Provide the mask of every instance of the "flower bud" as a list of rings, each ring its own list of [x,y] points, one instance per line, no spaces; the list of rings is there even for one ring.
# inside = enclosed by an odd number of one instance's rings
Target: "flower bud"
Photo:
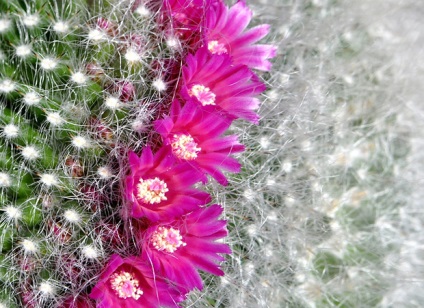
[[[101,17],[99,17],[96,22],[96,27],[106,32],[108,35],[113,37],[117,35],[118,31],[118,28],[116,24],[105,18]]]
[[[107,90],[112,94],[117,96],[121,102],[129,102],[134,100],[135,96],[135,88],[134,84],[128,81],[124,80],[118,80],[108,86]]]

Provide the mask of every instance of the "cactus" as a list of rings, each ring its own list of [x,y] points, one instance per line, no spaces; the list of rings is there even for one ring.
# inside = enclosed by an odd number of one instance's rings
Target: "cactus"
[[[2,266],[8,270],[2,277],[2,303],[8,307],[13,306],[39,307],[60,306],[64,296],[74,289],[79,275],[71,273],[83,261],[78,252],[98,240],[87,231],[94,230],[96,212],[89,208],[88,196],[84,191],[88,185],[87,177],[95,172],[98,164],[105,160],[106,148],[93,138],[88,122],[102,95],[102,85],[91,80],[85,72],[87,50],[83,43],[88,12],[87,5],[81,1],[66,1],[54,3],[50,1],[2,1],[1,20],[4,26],[1,32],[1,103],[0,120],[2,131],[0,143],[2,154],[1,220]]]
[[[196,2],[154,1],[101,1],[67,0],[55,2],[46,0],[28,1],[1,1],[0,30],[0,128],[0,191],[1,305],[9,307],[80,307],[128,305],[144,307],[175,306],[194,288],[203,289],[203,281],[198,269],[216,275],[224,275],[220,264],[231,251],[228,244],[216,242],[227,236],[226,221],[218,219],[224,210],[219,204],[210,205],[213,179],[224,186],[228,184],[227,174],[240,172],[240,163],[231,155],[245,150],[234,135],[223,135],[236,118],[257,122],[258,95],[266,89],[253,70],[270,70],[269,58],[275,57],[276,48],[270,45],[254,45],[270,31],[266,24],[248,31],[244,29],[251,18],[251,12],[243,1],[229,8],[221,1]],[[247,24],[237,25],[228,15],[235,14]],[[218,34],[226,31],[235,41],[223,41]],[[224,13],[221,21],[213,17],[214,11]],[[256,61],[248,55],[253,51],[259,52]]]
[[[247,1],[255,14],[255,19],[245,1],[197,0],[61,0],[0,0],[0,307],[334,307],[419,306],[423,301],[414,287],[404,293],[398,277],[412,277],[408,266],[419,265],[420,249],[414,236],[423,220],[408,203],[412,189],[401,175],[414,151],[413,126],[404,122],[405,112],[395,105],[404,98],[393,81],[403,82],[395,66],[406,61],[385,51],[390,35],[360,16],[375,5],[363,0],[356,4],[346,0]],[[275,46],[257,43],[271,31],[267,41],[279,42],[279,54]],[[261,104],[257,98],[267,88]],[[407,260],[397,266],[397,259]]]

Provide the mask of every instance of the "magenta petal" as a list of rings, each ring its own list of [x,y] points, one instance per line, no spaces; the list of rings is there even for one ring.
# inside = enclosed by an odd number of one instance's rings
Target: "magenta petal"
[[[209,115],[203,115],[202,120],[197,123],[193,123],[190,128],[191,129],[196,132],[200,140],[200,135],[206,137],[201,139],[205,140],[210,138],[214,138],[219,136],[227,130],[231,123],[230,118],[223,116],[219,116],[214,113]],[[204,132],[208,132],[207,134]]]
[[[276,47],[269,45],[260,45],[263,46],[267,46],[268,52],[264,52],[252,53],[250,59],[242,55],[259,45],[254,45],[259,41],[265,37],[269,32],[269,25],[260,25],[245,31],[252,17],[252,11],[247,7],[245,3],[240,1],[229,8],[222,3],[213,6],[208,10],[205,22],[205,26],[204,45],[214,42],[222,45],[230,56],[234,64],[242,64],[252,68],[266,71],[270,69],[271,63],[267,60],[276,56]],[[211,52],[216,53],[218,52],[212,49]],[[219,53],[222,53],[221,49],[219,49]]]
[[[192,103],[188,102],[189,103],[186,103],[176,119],[176,122],[182,122],[189,123],[191,124],[199,122],[200,118],[199,120],[198,118],[200,114],[199,110],[199,105],[197,104]]]
[[[151,261],[155,269],[166,276],[171,282],[180,288],[190,290],[194,288],[202,289],[202,283],[197,271],[200,269],[216,275],[224,275],[219,263],[226,259],[221,255],[231,253],[231,249],[226,244],[215,242],[227,236],[226,225],[226,221],[218,219],[222,211],[222,207],[216,204],[209,207],[200,208],[190,213],[165,223],[161,222],[151,226],[139,236],[139,241],[143,250],[142,257]],[[175,234],[176,231],[179,236],[178,245],[175,240],[168,241],[164,234]],[[160,241],[157,241],[158,231],[161,235]],[[170,248],[170,244],[173,250],[166,250]],[[160,233],[165,231],[168,233]]]
[[[263,25],[260,25],[250,29],[241,35],[236,39],[232,41],[233,46],[234,45],[249,45],[254,43],[260,40],[266,36],[269,32],[270,28],[270,26],[266,24],[261,24]]]
[[[271,63],[265,59],[267,59],[275,57],[277,49],[275,46],[269,45],[254,45],[239,51],[235,53],[235,55],[240,63],[243,63],[253,68],[264,70],[270,70]]]
[[[153,164],[153,154],[150,147],[145,147],[144,150],[143,150],[139,160],[139,164],[144,167],[144,166],[148,166]]]
[[[194,266],[199,269],[217,276],[223,276],[224,272],[220,269],[216,263],[212,261],[201,256],[202,252],[200,251],[196,251],[200,254],[190,254],[188,257]]]
[[[223,186],[227,186],[228,184],[228,180],[224,174],[218,168],[209,166],[204,166],[201,168],[219,183],[219,184]]]
[[[237,118],[241,117],[253,122],[257,122],[257,116],[251,110],[258,108],[250,103],[254,100],[256,95],[264,91],[266,87],[258,79],[245,65],[230,65],[231,62],[229,57],[209,54],[207,50],[203,48],[198,50],[194,56],[193,61],[197,61],[198,65],[192,67],[186,66],[183,70],[183,83],[180,94],[186,99],[195,101],[200,106],[207,107],[211,107],[211,105],[204,106],[197,96],[193,94],[190,97],[190,89],[196,85],[208,88],[210,92],[214,94],[214,107],[218,108],[227,113],[230,117]],[[231,101],[237,96],[237,103]],[[210,68],[213,68],[212,72]]]
[[[186,187],[191,186],[196,183],[201,181],[204,180],[204,175],[196,170],[195,170],[191,168],[189,163],[181,163],[180,165],[176,166],[175,170],[175,174],[173,179],[178,186],[182,187]]]
[[[139,158],[134,152],[130,151],[128,155],[129,155],[129,164],[132,169],[138,168],[140,164]]]
[[[182,109],[180,102],[176,99],[174,99],[171,104],[170,114],[171,118],[175,121],[175,117],[181,112],[181,107]]]
[[[163,146],[154,155],[148,147],[144,149],[139,160],[140,166],[135,165],[131,165],[130,174],[124,179],[125,189],[125,198],[132,217],[137,218],[145,217],[153,222],[160,220],[170,220],[191,211],[204,204],[210,201],[210,197],[207,193],[192,187],[195,183],[207,181],[205,175],[188,163],[177,163],[170,146]],[[130,158],[136,162],[135,154]],[[147,167],[142,165],[143,161],[148,163]],[[148,188],[155,183],[155,188]]]
[[[178,186],[191,185],[196,182],[201,182],[205,183],[207,179],[203,174],[209,174],[221,184],[226,185],[228,181],[220,169],[224,169],[231,172],[239,172],[240,166],[235,159],[231,157],[231,154],[240,152],[244,150],[244,146],[239,143],[236,136],[220,136],[226,131],[232,122],[227,116],[201,106],[196,103],[188,101],[179,111],[176,108],[172,118],[170,117],[155,122],[155,126],[162,137],[164,144],[172,145],[174,136],[186,135],[192,137],[198,149],[197,156],[188,160],[177,153],[173,152],[178,160],[186,163],[193,168],[201,171],[200,173],[192,171],[184,164],[175,167],[174,180]],[[248,98],[246,108],[251,108],[255,107],[258,100],[253,100],[253,98]]]
[[[216,233],[222,229],[226,227],[226,222],[227,221],[221,220],[216,221],[216,222],[203,225],[197,224],[195,225],[186,232],[188,232],[196,236],[197,237],[207,237]],[[222,236],[226,236],[225,234]]]
[[[199,237],[208,236],[220,230],[225,230],[226,220],[218,220],[219,216],[223,213],[223,209],[219,204],[214,204],[205,208],[201,211],[196,211],[187,216],[187,233],[194,235]]]
[[[169,147],[165,146],[162,146],[155,154],[153,168],[155,168],[156,173],[157,172],[163,172],[167,171],[174,165],[175,161],[175,159]]]
[[[228,29],[227,27],[227,31],[235,36],[239,34],[246,28],[249,23],[251,19],[253,14],[251,10],[247,8],[246,4],[242,2],[239,2],[229,9],[228,19],[233,21],[232,22],[229,26],[227,23]]]
[[[217,219],[218,219],[220,215],[222,215],[223,211],[223,207],[217,204],[214,204],[210,206],[198,211],[192,213],[186,218],[193,226],[197,222],[201,223],[202,224],[209,222],[213,222]]]
[[[169,280],[173,282],[184,290],[192,290],[196,288],[199,290],[203,290],[203,283],[201,278],[199,274],[194,266],[190,261],[183,257],[178,258],[178,266],[174,265],[176,261],[174,257],[168,256],[170,257],[162,257],[162,268],[164,269],[164,273]]]
[[[149,307],[153,308],[166,307],[178,307],[177,303],[183,300],[183,297],[177,289],[168,284],[163,278],[156,275],[152,270],[141,258],[135,257],[129,257],[124,259],[115,254],[111,256],[109,261],[101,275],[99,280],[90,293],[90,298],[97,300],[97,307],[121,307],[125,308],[142,307]],[[115,279],[113,275],[120,275],[123,271],[138,281],[138,288],[143,292],[136,297],[130,296],[126,298],[119,297],[117,293],[112,288],[111,279]]]
[[[220,139],[211,139],[206,141],[202,143],[202,149],[207,150],[212,150],[215,152],[219,152],[223,151],[224,153],[228,153],[230,150],[232,153],[236,153],[244,150],[244,147],[238,143],[238,136],[234,135],[230,135],[232,136],[227,136]]]
[[[163,136],[167,136],[169,134],[173,127],[173,122],[171,118],[169,117],[167,117],[161,120],[158,120],[154,122],[154,128],[156,132]]]
[[[231,172],[235,172],[236,173],[240,171],[240,164],[237,160],[222,153],[209,153],[209,154],[202,156],[202,165],[219,165],[221,169],[227,170]]]

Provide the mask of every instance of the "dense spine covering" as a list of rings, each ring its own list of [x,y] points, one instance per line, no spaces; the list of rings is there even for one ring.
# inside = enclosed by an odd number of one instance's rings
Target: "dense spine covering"
[[[242,167],[233,155],[245,150],[236,135],[225,135],[231,124],[238,117],[258,124],[258,96],[266,88],[252,69],[270,70],[269,58],[275,57],[275,47],[254,44],[266,35],[268,27],[263,25],[244,32],[253,15],[242,0],[229,8],[221,1],[158,0],[87,3],[73,0],[59,2],[14,0],[1,3],[0,30],[1,39],[0,122],[2,128],[0,157],[1,229],[0,246],[2,250],[0,283],[3,290],[0,304],[12,307],[179,307],[191,290],[204,288],[199,270],[215,275],[224,275],[220,264],[232,250],[223,241],[227,235],[226,221],[219,219],[224,207],[217,204],[209,205],[213,197],[204,190],[210,176],[223,186],[229,183],[224,171],[238,173]],[[236,37],[225,46],[217,32]],[[219,25],[225,25],[228,33],[219,30]]]

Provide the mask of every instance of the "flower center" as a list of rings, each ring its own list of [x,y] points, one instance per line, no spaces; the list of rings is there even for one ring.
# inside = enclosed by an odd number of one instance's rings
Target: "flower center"
[[[215,102],[216,96],[212,91],[211,93],[210,88],[204,86],[199,84],[197,84],[192,86],[188,92],[191,97],[195,96],[203,106],[210,105],[216,105]]]
[[[152,240],[153,247],[159,251],[163,251],[164,250],[170,253],[174,252],[181,246],[186,246],[186,243],[182,241],[182,237],[179,232],[180,231],[172,228],[168,228],[160,226],[153,234],[151,238]]]
[[[201,150],[201,149],[191,136],[187,134],[174,134],[171,143],[172,148],[173,152],[178,158],[187,160],[191,160],[196,159],[198,154]]]
[[[208,42],[208,49],[212,54],[216,54],[219,55],[228,53],[228,51],[224,44],[219,43],[219,42],[215,40],[213,41]]]
[[[151,203],[149,204],[159,203],[164,200],[167,200],[165,193],[169,191],[165,182],[161,180],[157,177],[153,178],[155,179],[150,179],[146,180],[140,179],[137,188],[137,193],[138,191],[137,197],[145,203]]]
[[[111,276],[110,281],[112,288],[118,296],[120,298],[126,299],[131,297],[137,301],[143,293],[142,289],[139,286],[139,280],[135,279],[134,275],[128,272],[124,271],[120,271],[119,273],[115,273]]]

